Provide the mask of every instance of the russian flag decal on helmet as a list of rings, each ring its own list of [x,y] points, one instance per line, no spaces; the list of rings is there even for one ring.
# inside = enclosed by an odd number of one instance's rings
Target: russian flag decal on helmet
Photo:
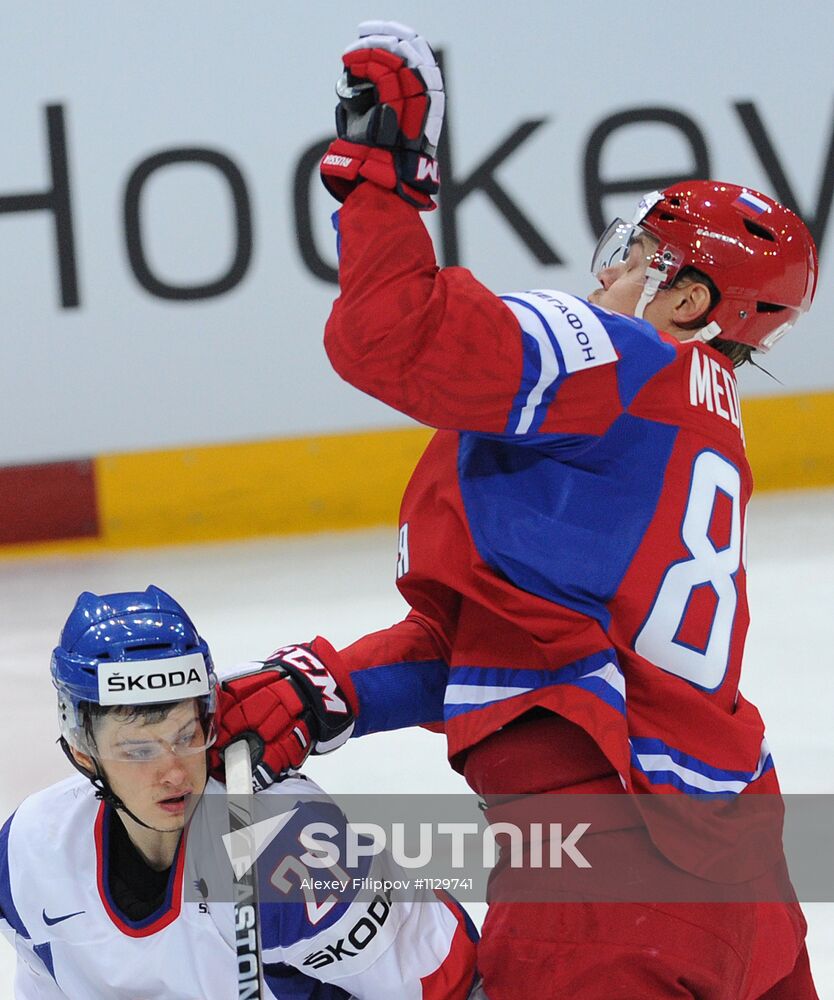
[[[733,201],[732,205],[749,215],[754,217],[770,211],[770,206],[763,200],[745,190]]]

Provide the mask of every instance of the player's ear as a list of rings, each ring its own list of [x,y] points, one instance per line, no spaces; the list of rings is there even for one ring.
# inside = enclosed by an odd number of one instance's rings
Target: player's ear
[[[71,746],[70,747],[70,752],[78,765],[92,774],[95,774],[96,768],[92,758]]]
[[[676,286],[671,290],[674,294],[673,319],[676,324],[685,329],[704,319],[710,307],[711,301],[711,294],[707,285],[702,282],[695,280],[686,282]]]

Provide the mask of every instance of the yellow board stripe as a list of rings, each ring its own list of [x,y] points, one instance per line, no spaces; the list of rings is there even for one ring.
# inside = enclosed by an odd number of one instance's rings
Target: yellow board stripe
[[[741,405],[749,458],[753,473],[756,491],[818,487],[834,484],[834,393],[819,393],[796,396],[742,399]]]
[[[105,548],[174,544],[264,535],[346,530],[396,522],[400,499],[409,477],[432,432],[425,427],[110,455],[94,459],[100,532],[100,539],[4,546],[0,554],[10,557],[38,554],[80,554]],[[743,399],[743,419],[757,491],[834,486],[834,392],[789,397]]]
[[[108,546],[150,545],[268,534],[291,534],[330,530],[336,531],[396,521],[399,501],[409,476],[432,433],[422,429],[386,431],[105,456],[96,461],[101,536]]]

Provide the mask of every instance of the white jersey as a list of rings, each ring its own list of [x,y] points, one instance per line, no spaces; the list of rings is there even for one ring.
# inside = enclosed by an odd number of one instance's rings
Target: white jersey
[[[143,921],[129,921],[112,900],[107,879],[109,807],[97,800],[89,780],[76,775],[26,799],[0,831],[0,928],[17,948],[16,1000],[161,1000],[228,1000],[237,995],[237,970],[232,902],[201,901],[185,888],[201,883],[189,843],[200,837],[201,809],[195,811],[171,868],[166,897],[161,907]],[[298,1000],[343,1000],[348,997],[411,1000],[467,998],[474,978],[474,948],[472,926],[458,905],[448,898],[439,902],[423,894],[408,902],[376,900],[349,891],[327,901],[307,893],[304,902],[260,906],[265,996]],[[315,784],[299,776],[288,779],[258,794],[287,796],[287,806],[303,817],[310,792],[323,796]],[[301,861],[282,856],[283,871],[299,874]],[[223,792],[223,787],[211,778],[205,791]],[[328,799],[331,815],[343,816]],[[375,873],[365,865],[362,876]]]

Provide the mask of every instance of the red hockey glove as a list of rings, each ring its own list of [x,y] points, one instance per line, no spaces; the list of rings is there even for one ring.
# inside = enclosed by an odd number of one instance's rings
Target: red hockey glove
[[[339,139],[332,142],[321,162],[321,174],[323,182],[332,195],[342,203],[361,180],[368,180],[382,187],[395,191],[407,202],[422,210],[433,210],[435,205],[431,197],[439,188],[438,164],[435,160],[410,150],[388,150],[356,144]]]
[[[395,22],[368,21],[360,25],[360,39],[348,47],[342,58],[346,70],[336,86],[340,104],[336,110],[337,140],[330,146],[321,163],[322,180],[329,191],[341,202],[363,179],[395,191],[408,202],[423,210],[435,208],[431,197],[439,188],[439,171],[435,155],[442,125],[445,102],[442,78],[432,50],[425,41],[411,29]]]
[[[256,668],[224,681],[218,688],[217,740],[210,750],[210,769],[213,776],[223,779],[223,751],[228,744],[244,736],[248,739],[252,750],[253,784],[256,791],[278,780],[282,774],[301,765],[308,755],[330,752],[345,743],[353,729],[358,705],[350,676],[335,648],[319,636],[310,644],[282,647]]]

